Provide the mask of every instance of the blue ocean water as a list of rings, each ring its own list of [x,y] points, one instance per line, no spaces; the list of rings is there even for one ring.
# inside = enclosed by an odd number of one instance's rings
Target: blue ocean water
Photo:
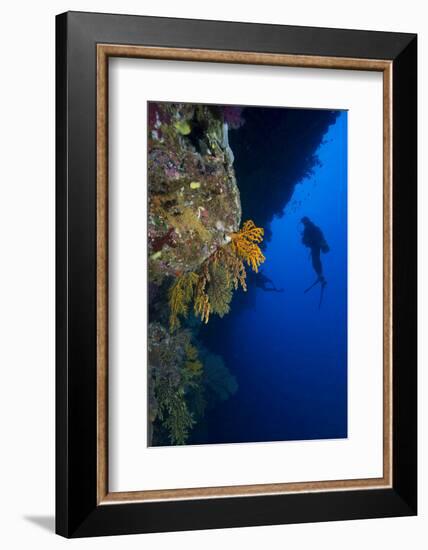
[[[204,337],[211,352],[221,354],[227,367],[237,379],[239,389],[234,395],[208,412],[205,420],[207,427],[203,443],[219,443],[338,438],[347,438],[347,112],[340,112],[334,124],[330,126],[317,152],[320,162],[311,175],[298,184],[282,216],[274,218],[270,225],[272,237],[264,250],[266,260],[261,271],[283,292],[269,292],[257,287],[250,305],[244,308],[234,307],[235,297],[229,315],[210,321],[210,332]],[[326,282],[322,305],[319,309],[320,285],[316,286],[305,295],[304,290],[316,280],[308,249],[301,242],[302,225],[300,221],[303,216],[309,217],[322,231],[330,247],[330,252],[321,256]]]

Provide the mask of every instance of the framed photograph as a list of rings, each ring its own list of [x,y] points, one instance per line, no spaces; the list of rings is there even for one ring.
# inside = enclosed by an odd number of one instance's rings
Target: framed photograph
[[[416,35],[408,34],[70,12],[57,16],[57,105],[57,303],[56,518],[58,535],[74,537],[415,515],[417,510],[416,261]]]

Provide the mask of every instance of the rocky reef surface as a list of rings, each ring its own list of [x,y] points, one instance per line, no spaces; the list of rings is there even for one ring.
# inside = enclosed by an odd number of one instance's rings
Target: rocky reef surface
[[[239,229],[241,218],[241,203],[233,165],[233,156],[228,145],[228,126],[219,108],[202,105],[149,103],[149,143],[148,166],[149,204],[148,226],[149,262],[149,278],[152,283],[159,285],[165,278],[196,270],[217,248],[227,242],[227,236]]]

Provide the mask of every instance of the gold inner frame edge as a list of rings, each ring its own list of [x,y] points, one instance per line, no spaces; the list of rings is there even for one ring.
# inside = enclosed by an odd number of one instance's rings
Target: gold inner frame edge
[[[115,503],[231,497],[292,493],[385,488],[392,486],[392,426],[393,414],[392,391],[392,130],[392,61],[280,54],[233,51],[137,46],[114,44],[97,44],[97,130],[96,134],[97,166],[96,186],[97,208],[96,218],[97,228],[96,252],[97,256],[97,335],[97,505],[105,505]],[[109,57],[119,57],[264,65],[296,67],[377,71],[383,73],[383,477],[378,478],[262,484],[231,486],[120,492],[109,492],[108,483],[108,61]]]

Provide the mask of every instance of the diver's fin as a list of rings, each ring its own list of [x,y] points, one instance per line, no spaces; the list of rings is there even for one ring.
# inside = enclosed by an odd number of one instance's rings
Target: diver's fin
[[[320,296],[319,307],[318,309],[320,309],[322,304],[323,296],[325,287],[327,283],[324,280],[321,286]]]
[[[314,287],[318,284],[320,283],[320,279],[318,277],[317,280],[310,286],[305,290],[304,289],[304,293],[307,293],[308,292]]]

